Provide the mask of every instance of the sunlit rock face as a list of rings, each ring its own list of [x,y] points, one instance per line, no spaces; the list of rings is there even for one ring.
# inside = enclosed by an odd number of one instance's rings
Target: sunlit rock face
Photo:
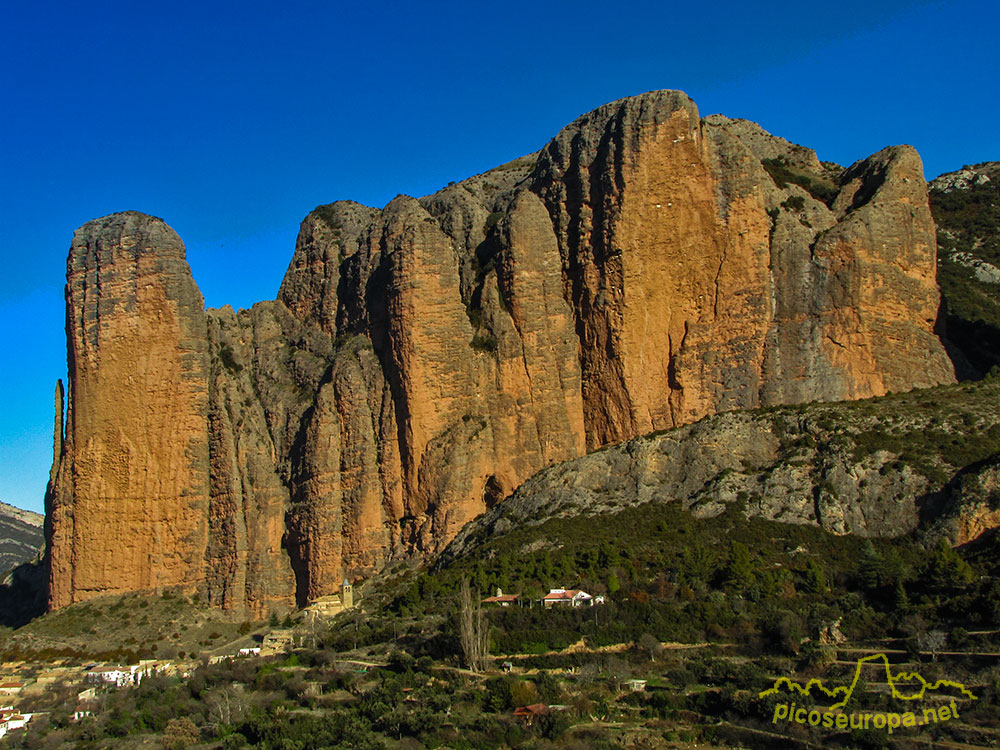
[[[662,91],[613,102],[570,123],[542,151],[418,199],[401,196],[379,210],[344,201],[320,207],[306,217],[277,299],[243,310],[205,310],[176,235],[162,221],[130,212],[87,223],[75,236],[68,267],[67,322],[70,373],[65,419],[59,419],[49,505],[50,605],[56,607],[102,593],[175,586],[202,592],[213,605],[258,616],[337,591],[343,578],[370,575],[396,556],[436,554],[464,526],[542,468],[647,432],[683,425],[717,411],[802,401],[852,399],[952,381],[953,369],[933,329],[939,303],[935,277],[935,235],[919,158],[909,146],[887,149],[845,170],[817,162],[814,152],[769,135],[753,123],[716,116],[704,119],[681,92]]]

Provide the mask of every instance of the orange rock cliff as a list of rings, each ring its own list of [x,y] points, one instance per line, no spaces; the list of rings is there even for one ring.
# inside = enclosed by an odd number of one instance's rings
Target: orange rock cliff
[[[98,595],[164,587],[197,591],[215,606],[256,617],[336,591],[342,578],[369,575],[398,555],[437,553],[466,524],[544,467],[646,432],[678,426],[722,410],[817,400],[853,399],[953,381],[953,368],[933,330],[940,301],[935,279],[935,236],[920,159],[911,147],[890,147],[844,170],[820,163],[813,152],[768,134],[753,123],[716,116],[702,118],[684,93],[663,90],[607,104],[568,125],[541,151],[419,199],[399,196],[380,211],[347,201],[319,207],[306,217],[278,297],[247,310],[205,309],[176,234],[161,220],[130,212],[92,221],[77,231],[70,251],[66,297],[69,375],[64,416],[62,388],[57,389],[55,459],[47,498],[51,608]]]

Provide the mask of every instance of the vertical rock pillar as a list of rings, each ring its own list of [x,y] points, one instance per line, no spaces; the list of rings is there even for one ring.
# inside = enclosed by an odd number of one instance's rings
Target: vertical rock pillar
[[[69,380],[65,432],[48,494],[49,607],[53,609],[98,595],[164,587],[194,590],[204,578],[208,494],[208,345],[203,299],[192,278],[181,239],[162,220],[129,211],[89,222],[75,233],[68,260],[66,296]]]

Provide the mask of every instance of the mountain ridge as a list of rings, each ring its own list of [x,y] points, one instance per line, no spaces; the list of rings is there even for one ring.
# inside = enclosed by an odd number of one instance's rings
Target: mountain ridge
[[[161,221],[130,212],[94,220],[77,231],[68,261],[67,315],[70,373],[66,395],[57,387],[53,477],[48,493],[50,607],[108,593],[170,586],[203,593],[213,606],[260,615],[302,604],[405,555],[435,555],[470,519],[495,506],[540,469],[637,435],[690,423],[714,412],[773,404],[850,399],[954,381],[954,370],[934,332],[939,298],[934,278],[934,231],[919,156],[909,147],[890,147],[841,171],[748,122],[701,116],[682,92],[660,91],[609,103],[567,125],[543,150],[419,199],[399,196],[380,211],[346,201],[319,207],[305,218],[277,299],[241,311],[205,309],[176,233]],[[110,522],[118,531],[112,546],[105,533]]]

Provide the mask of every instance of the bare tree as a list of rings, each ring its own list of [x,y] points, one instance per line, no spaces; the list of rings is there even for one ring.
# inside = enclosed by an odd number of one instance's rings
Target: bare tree
[[[484,616],[478,595],[474,596],[467,578],[464,578],[461,583],[459,595],[459,633],[461,645],[468,668],[474,672],[480,672],[484,671],[489,662],[489,638],[488,625]]]
[[[242,685],[234,682],[232,685],[222,686],[209,690],[205,696],[204,701],[208,707],[208,718],[212,724],[219,725],[236,726],[244,717],[248,708]]]
[[[649,655],[650,661],[654,661],[663,651],[663,647],[658,638],[648,633],[643,633],[637,643],[638,647]]]
[[[919,633],[917,637],[918,644],[921,649],[930,651],[932,656],[932,661],[936,661],[937,653],[946,643],[947,635],[943,631],[937,630]]]

